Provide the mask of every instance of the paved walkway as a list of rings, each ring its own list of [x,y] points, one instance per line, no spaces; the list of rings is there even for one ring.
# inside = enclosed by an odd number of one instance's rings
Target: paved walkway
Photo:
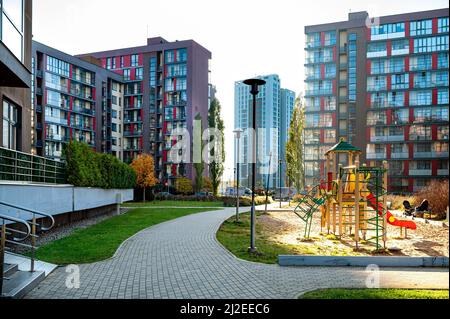
[[[368,274],[363,268],[287,267],[259,264],[243,261],[234,257],[217,242],[215,234],[222,222],[236,212],[234,208],[217,211],[190,215],[152,227],[141,232],[124,243],[113,258],[102,262],[80,266],[80,289],[67,289],[65,283],[67,274],[64,268],[58,268],[27,296],[27,298],[182,298],[188,299],[229,298],[261,299],[274,298],[295,298],[299,293],[319,288],[342,287],[364,287]],[[390,269],[384,268],[380,275],[381,288],[448,288],[449,284],[448,270],[414,269]]]

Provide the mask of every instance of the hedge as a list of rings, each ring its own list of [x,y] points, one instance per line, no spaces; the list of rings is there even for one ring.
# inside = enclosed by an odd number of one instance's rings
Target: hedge
[[[64,151],[64,156],[67,164],[66,166],[68,183],[78,187],[91,187],[107,189],[127,189],[134,188],[136,184],[136,176],[132,168],[115,157],[107,154],[100,154],[93,151],[87,144],[73,141],[65,146]]]

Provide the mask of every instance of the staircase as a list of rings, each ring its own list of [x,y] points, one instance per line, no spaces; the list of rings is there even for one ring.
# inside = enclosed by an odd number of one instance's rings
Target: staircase
[[[37,268],[34,256],[37,236],[38,232],[50,230],[54,226],[55,222],[52,216],[48,214],[4,202],[0,202],[0,298],[21,298],[38,285],[45,277],[46,273],[44,264],[39,262]],[[31,253],[31,258],[27,258],[9,253],[13,246],[20,246],[30,249]],[[28,215],[28,218],[20,218],[12,216],[1,211],[2,206],[16,210],[24,215]],[[48,221],[48,225],[44,225],[44,221]],[[24,242],[29,239],[30,244]]]

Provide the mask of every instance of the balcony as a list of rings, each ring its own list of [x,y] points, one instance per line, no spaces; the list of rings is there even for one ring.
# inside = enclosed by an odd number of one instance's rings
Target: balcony
[[[347,54],[348,50],[348,47],[346,46],[342,47],[339,48],[339,53],[340,55],[344,55]]]
[[[41,78],[43,78],[43,70],[38,70],[40,69],[36,70],[36,77]]]
[[[431,176],[432,174],[432,170],[430,169],[410,169],[409,171],[409,175],[416,176]]]
[[[36,94],[42,96],[43,95],[43,91],[42,88],[38,87],[37,89],[36,87]]]
[[[139,130],[135,130],[137,131],[124,131],[123,135],[126,137],[132,137],[136,136],[137,137],[142,136],[143,132],[144,131]]]
[[[408,159],[409,157],[409,152],[403,152],[399,153],[391,153],[391,159]]]
[[[306,42],[305,47],[306,50],[311,49],[317,48],[321,47],[321,42],[319,41],[312,41],[310,42]]]
[[[339,85],[340,87],[344,87],[348,85],[348,80],[346,79],[344,80],[339,80]]]
[[[142,123],[142,119],[140,118],[124,118],[124,123]]]
[[[447,169],[438,169],[437,171],[437,175],[440,176],[448,176],[449,174],[449,170]]]
[[[386,153],[367,153],[367,159],[376,160],[386,159],[387,155]]]
[[[38,113],[42,113],[43,109],[44,108],[40,105],[36,105],[36,112]]]
[[[342,70],[347,70],[347,68],[348,64],[346,63],[340,63],[339,66],[339,70],[344,71]]]
[[[414,158],[432,158],[433,156],[433,152],[429,151],[431,152],[417,152],[415,151],[413,155],[414,155]]]

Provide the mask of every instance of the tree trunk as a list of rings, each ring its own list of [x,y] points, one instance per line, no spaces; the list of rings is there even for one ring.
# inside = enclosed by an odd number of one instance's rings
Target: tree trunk
[[[144,186],[143,191],[143,201],[145,204],[146,200],[146,189]]]

